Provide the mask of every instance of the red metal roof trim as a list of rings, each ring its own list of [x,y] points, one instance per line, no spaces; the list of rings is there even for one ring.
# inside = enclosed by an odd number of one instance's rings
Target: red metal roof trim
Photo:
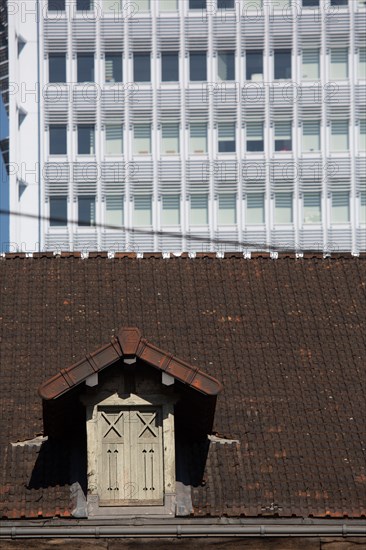
[[[141,337],[140,331],[136,328],[122,328],[116,337],[112,338],[111,342],[99,348],[94,352],[88,355],[82,360],[62,370],[56,375],[44,382],[38,389],[39,395],[46,400],[55,399],[86,380],[91,375],[101,371],[123,357],[129,357],[136,356],[155,368],[165,372],[181,382],[206,395],[217,395],[223,388],[219,381],[196,368],[153,345]]]

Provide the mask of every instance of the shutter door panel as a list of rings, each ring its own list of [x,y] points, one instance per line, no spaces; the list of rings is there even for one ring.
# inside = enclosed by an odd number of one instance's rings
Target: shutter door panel
[[[162,505],[164,493],[163,473],[162,420],[160,409],[148,407],[134,408],[111,407],[101,407],[98,411],[98,431],[101,444],[98,456],[98,470],[100,506],[117,506]]]

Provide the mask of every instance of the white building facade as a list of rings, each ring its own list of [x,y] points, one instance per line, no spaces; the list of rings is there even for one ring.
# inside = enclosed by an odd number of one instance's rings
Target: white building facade
[[[10,250],[44,250],[179,251],[288,249],[362,252],[366,250],[366,4],[363,0],[140,0],[20,0],[9,4],[10,135]]]

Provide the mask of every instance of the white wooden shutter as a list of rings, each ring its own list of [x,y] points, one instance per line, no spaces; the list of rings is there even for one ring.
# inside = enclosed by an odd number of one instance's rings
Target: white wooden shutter
[[[320,61],[319,48],[315,49],[307,49],[303,50],[302,57],[302,78],[305,79],[315,80],[319,79],[320,75]]]
[[[98,432],[100,440],[100,451],[98,455],[98,492],[101,506],[163,504],[164,488],[162,434],[162,421],[160,409],[149,407],[138,407],[124,408],[113,406],[99,408],[98,414]]]
[[[250,193],[247,195],[246,224],[264,224],[264,193]]]

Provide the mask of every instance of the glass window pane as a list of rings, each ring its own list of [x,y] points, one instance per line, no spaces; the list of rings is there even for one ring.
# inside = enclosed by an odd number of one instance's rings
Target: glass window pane
[[[218,201],[218,223],[222,225],[229,224],[236,224],[236,194],[219,194]]]
[[[205,194],[202,195],[192,195],[190,202],[190,225],[208,225],[208,196]]]
[[[151,124],[134,124],[134,149],[133,153],[136,155],[143,154],[151,154]]]
[[[343,79],[348,78],[348,48],[331,48],[331,60],[330,73],[330,77],[336,79]]]
[[[179,125],[172,123],[166,123],[162,125],[162,154],[179,154]]]
[[[162,62],[162,82],[169,81],[179,81],[179,59],[178,52],[162,52],[161,56]]]
[[[152,199],[150,195],[142,195],[140,196],[135,196],[134,201],[134,225],[139,226],[145,226],[152,225]]]
[[[63,196],[58,197],[50,197],[49,202],[50,200],[50,227],[64,226],[68,225],[67,224],[67,197]]]
[[[275,50],[274,55],[274,79],[291,79],[291,50]]]
[[[139,12],[144,11],[149,11],[150,9],[150,0],[134,0],[134,4],[136,4],[138,13]]]
[[[292,223],[293,219],[293,210],[292,197],[292,193],[275,193],[275,223],[278,224],[286,223],[287,224]]]
[[[272,0],[272,2],[273,8],[277,10],[277,9],[282,10],[282,9],[290,7],[291,4],[291,0]]]
[[[78,154],[86,154],[90,155],[95,154],[95,144],[94,125],[78,125]]]
[[[206,8],[206,0],[189,0],[189,9],[193,10],[194,9],[201,9],[205,10]]]
[[[162,200],[162,225],[180,225],[180,195],[163,195]]]
[[[206,52],[190,52],[190,81],[203,81],[207,80],[207,59]]]
[[[359,151],[361,152],[365,152],[366,150],[366,120],[361,120],[359,126]]]
[[[48,0],[48,10],[51,11],[64,11],[65,9],[65,0]]]
[[[364,46],[363,48],[359,48],[359,58],[358,77],[360,79],[366,79],[366,49]]]
[[[49,152],[51,154],[59,155],[59,154],[63,155],[67,154],[67,130],[66,125],[51,125],[49,128],[50,133]]]
[[[349,196],[349,192],[339,191],[341,192],[332,192],[332,223],[344,223],[350,221],[350,211]]]
[[[160,11],[177,11],[178,7],[178,0],[160,0]]]
[[[305,79],[316,80],[320,78],[320,54],[319,49],[309,49],[303,50],[302,57],[302,78]]]
[[[105,131],[106,143],[106,152],[105,150],[106,155],[123,155],[123,129],[122,125],[106,125]]]
[[[119,195],[110,195],[106,197],[106,203],[105,201],[106,209],[106,224],[119,227],[123,226],[124,222],[123,217],[123,196]]]
[[[207,123],[190,123],[190,153],[202,154],[207,152]]]
[[[349,147],[349,136],[348,121],[339,120],[341,121],[331,121],[331,139],[330,148],[332,152],[341,151],[348,151]]]
[[[77,54],[77,82],[94,82],[94,54]]]
[[[246,50],[246,80],[250,80],[259,81],[263,80],[263,50],[252,50],[254,51]]]
[[[247,152],[263,152],[264,150],[263,124],[263,122],[249,122],[246,124],[247,146]]]
[[[265,219],[264,212],[264,193],[251,193],[247,195],[246,221],[247,224],[263,224]]]
[[[95,196],[78,196],[78,226],[95,226]]]
[[[231,123],[218,123],[218,151],[221,153],[231,152],[235,152],[236,148],[235,135],[235,124]]]
[[[122,53],[105,53],[105,82],[122,82]]]
[[[56,82],[58,83],[62,83],[66,82],[66,55],[63,53],[49,53],[49,82],[52,83]]]
[[[235,53],[232,51],[223,51],[218,53],[218,76],[219,80],[235,80]]]
[[[134,82],[150,82],[151,78],[151,69],[150,56],[150,52],[143,53],[134,53]]]
[[[112,14],[115,15],[120,14],[122,7],[122,0],[102,0],[102,7],[104,12],[108,14]]]
[[[263,0],[245,0],[245,9],[248,10],[260,10],[263,6]]]
[[[310,223],[319,223],[322,221],[321,216],[321,194],[317,192],[305,192],[303,196],[303,218],[305,224]]]
[[[234,0],[217,0],[217,8],[226,10],[227,9],[234,9]]]
[[[366,224],[366,191],[362,191],[360,195],[360,223]]]
[[[302,0],[302,6],[305,7],[319,7],[319,0]]]
[[[331,6],[347,6],[348,4],[348,0],[331,0]]]
[[[77,0],[76,3],[76,7],[77,11],[86,10],[88,11],[89,10],[93,9],[93,0]]]
[[[308,121],[303,123],[303,135],[302,150],[305,152],[320,151],[320,121]]]
[[[292,131],[291,122],[275,122],[275,152],[284,151],[292,151]]]

